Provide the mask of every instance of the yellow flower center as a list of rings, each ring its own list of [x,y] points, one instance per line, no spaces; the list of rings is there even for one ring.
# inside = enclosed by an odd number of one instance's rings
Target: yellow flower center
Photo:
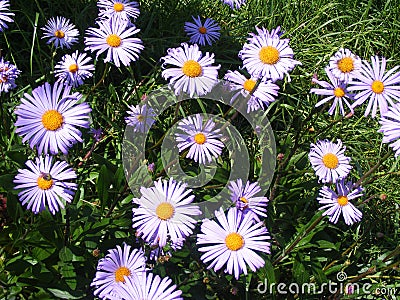
[[[271,65],[275,64],[279,61],[280,55],[279,51],[274,47],[272,46],[266,46],[262,47],[259,53],[259,57],[261,61],[265,64],[267,64]]]
[[[201,145],[205,143],[207,139],[205,135],[202,133],[198,133],[194,136],[194,140],[197,144]]]
[[[113,7],[116,12],[120,12],[124,10],[124,5],[122,3],[118,2],[116,2]]]
[[[256,84],[256,81],[251,79],[246,80],[243,84],[243,87],[246,91],[251,92],[252,92]]]
[[[52,131],[54,131],[58,129],[63,125],[64,121],[64,119],[61,113],[60,113],[56,110],[49,110],[45,112],[42,117],[42,123],[45,129]]]
[[[339,196],[337,199],[337,201],[340,206],[344,206],[348,204],[348,200],[347,196]]]
[[[200,76],[202,73],[202,68],[200,64],[196,61],[192,60],[189,60],[185,62],[182,68],[182,71],[186,76],[191,77],[191,78]]]
[[[233,250],[231,251],[236,251],[242,248],[244,244],[244,240],[242,236],[239,234],[234,232],[227,235],[225,239],[225,243],[228,249]]]
[[[248,201],[245,197],[241,197],[240,199],[239,197],[239,200],[246,204],[248,203]]]
[[[130,276],[131,274],[130,270],[128,268],[124,267],[119,267],[115,272],[115,281],[117,282],[121,282],[125,283],[124,275],[125,276]]]
[[[350,72],[354,70],[354,65],[353,58],[349,57],[345,57],[341,59],[340,59],[338,63],[338,68],[341,72],[346,73]]]
[[[334,169],[338,166],[339,162],[338,158],[335,154],[331,153],[328,153],[323,156],[322,161],[325,166],[330,169]]]
[[[173,215],[175,210],[173,206],[169,203],[168,202],[164,202],[160,204],[159,204],[156,209],[156,214],[160,220],[167,220],[171,218]]]
[[[71,64],[69,67],[69,72],[73,73],[77,72],[79,68],[77,64]]]
[[[334,95],[339,98],[343,98],[341,97],[345,96],[345,93],[343,89],[339,87],[338,87],[334,89]]]
[[[55,31],[54,35],[56,36],[54,37],[60,38],[60,39],[65,37],[65,33],[63,31],[59,30],[58,30],[56,31]]]
[[[199,33],[204,34],[208,33],[207,32],[207,29],[206,28],[202,26],[203,27],[201,27],[198,29]]]
[[[122,41],[120,37],[118,35],[114,34],[110,34],[106,39],[107,44],[112,47],[119,47],[121,45],[121,41]]]
[[[373,81],[373,82],[371,86],[373,92],[377,94],[381,94],[384,90],[384,86],[383,82],[379,81],[380,80],[377,80]]]
[[[140,114],[136,116],[137,120],[142,123],[144,120],[145,119],[143,115],[141,114]]]
[[[38,187],[43,190],[47,190],[51,188],[53,184],[53,180],[52,180],[50,175],[49,174],[45,174],[38,177],[37,182]]]

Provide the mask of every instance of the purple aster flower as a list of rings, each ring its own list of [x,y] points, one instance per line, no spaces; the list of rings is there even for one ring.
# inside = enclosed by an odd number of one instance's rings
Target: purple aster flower
[[[320,189],[319,193],[318,202],[324,206],[320,207],[319,210],[327,209],[323,214],[323,216],[329,215],[329,221],[336,224],[342,212],[346,225],[350,225],[361,220],[362,214],[350,201],[356,198],[363,196],[362,192],[363,190],[362,186],[355,187],[351,181],[345,183],[345,179],[340,179],[336,184],[336,191],[334,191],[328,187],[324,186]]]
[[[49,38],[47,44],[54,42],[54,46],[57,48],[59,47],[63,48],[64,46],[69,49],[73,43],[78,42],[78,38],[79,32],[76,28],[74,24],[70,23],[70,20],[63,17],[58,17],[54,18],[51,18],[47,23],[45,27],[41,28],[44,32],[44,36],[41,38]]]
[[[0,93],[3,92],[7,93],[12,89],[16,88],[15,79],[20,75],[21,71],[17,69],[17,67],[9,62],[4,60],[4,58],[0,58]]]
[[[382,116],[388,111],[388,101],[393,107],[393,99],[400,99],[400,93],[399,91],[400,87],[400,72],[395,72],[400,66],[395,67],[386,72],[386,59],[382,57],[381,65],[379,62],[379,56],[374,57],[371,57],[372,67],[368,62],[364,61],[360,74],[355,78],[349,82],[350,86],[348,88],[349,91],[360,91],[355,97],[355,101],[352,105],[353,108],[358,106],[369,100],[367,108],[364,115],[366,116],[372,111],[371,116],[375,118],[378,106]]]
[[[146,104],[142,104],[144,105],[128,106],[130,110],[126,112],[131,116],[126,117],[125,120],[128,126],[132,126],[134,131],[143,133],[150,128],[155,121],[155,117],[156,115],[153,109],[152,108],[148,108]]]
[[[241,95],[246,98],[251,94],[247,103],[247,112],[259,110],[269,106],[269,104],[275,101],[275,98],[278,94],[279,86],[269,81],[264,82],[260,81],[257,87],[257,78],[252,78],[248,79],[237,71],[232,72],[230,69],[224,77],[225,80],[229,81],[227,84],[229,90],[233,91],[238,90],[238,92],[232,97],[231,102],[232,103],[236,100],[239,95]]]
[[[340,80],[342,82],[347,82],[353,78],[357,78],[361,70],[362,66],[362,60],[356,55],[352,53],[349,49],[345,49],[341,48],[338,52],[336,52],[334,56],[330,58],[328,69],[332,72],[333,76]]]
[[[200,259],[205,263],[210,263],[208,269],[214,268],[216,272],[225,265],[226,267],[225,272],[233,275],[237,280],[242,273],[247,274],[247,265],[254,272],[258,269],[264,266],[265,260],[257,254],[257,251],[266,253],[270,253],[270,243],[266,240],[270,239],[267,229],[262,222],[255,223],[250,214],[243,216],[241,211],[234,208],[230,208],[226,216],[222,208],[215,212],[217,221],[205,220],[201,227],[201,233],[198,234],[197,244],[201,246],[198,251],[205,252]]]
[[[154,172],[155,168],[155,163],[154,162],[148,165],[148,171],[150,172]]]
[[[213,20],[208,18],[202,23],[199,16],[196,17],[192,16],[194,23],[190,22],[185,22],[184,30],[190,38],[190,43],[198,44],[203,46],[207,44],[211,46],[213,42],[218,40],[220,36],[220,28],[217,23]]]
[[[138,17],[140,13],[139,6],[138,2],[134,1],[124,0],[99,0],[97,4],[99,11],[99,18],[111,18],[113,17],[125,21],[130,21],[131,17],[134,21]]]
[[[78,184],[67,181],[77,177],[73,169],[64,161],[54,161],[52,156],[36,157],[35,161],[29,160],[25,163],[28,169],[19,169],[18,173],[15,177],[14,182],[16,184],[15,189],[24,189],[18,194],[20,202],[24,205],[27,204],[27,208],[36,214],[47,208],[54,215],[60,208],[64,208],[64,202],[70,203],[73,199]]]
[[[85,50],[89,50],[92,52],[96,52],[96,59],[102,52],[108,52],[104,62],[112,62],[119,68],[121,63],[126,66],[130,65],[131,62],[138,60],[139,54],[144,48],[142,41],[138,38],[134,38],[131,36],[141,31],[134,26],[128,28],[126,21],[114,18],[98,22],[99,28],[89,28],[86,32],[85,43],[86,47]]]
[[[222,0],[223,3],[228,5],[232,8],[230,9],[239,9],[241,6],[245,4],[246,0]]]
[[[83,84],[85,79],[93,76],[94,65],[90,63],[92,59],[85,53],[80,53],[77,51],[71,55],[68,54],[63,56],[61,60],[55,67],[55,76],[59,79],[56,81],[62,82],[67,85],[71,85],[73,87],[77,87]]]
[[[387,143],[394,142],[390,145],[395,152],[395,157],[400,156],[400,103],[397,103],[388,109],[390,110],[383,116],[381,118],[379,122],[382,125],[378,132],[382,132],[384,135],[382,142]]]
[[[252,34],[249,39],[249,43],[246,43],[243,48],[239,53],[239,58],[243,59],[243,65],[251,76],[262,79],[263,81],[270,80],[274,82],[278,80],[282,80],[285,74],[289,75],[288,73],[297,65],[301,65],[301,63],[293,59],[293,51],[289,46],[289,39],[279,39],[277,28],[276,30],[270,33],[264,29],[260,29],[256,28],[259,33],[258,35]]]
[[[78,127],[89,128],[89,116],[91,109],[86,102],[78,104],[82,96],[80,93],[76,93],[70,94],[71,87],[56,83],[52,86],[46,82],[45,84],[36,88],[32,91],[32,95],[25,93],[21,100],[21,104],[17,106],[15,113],[18,117],[15,123],[16,128],[16,133],[23,137],[22,142],[28,141],[32,149],[37,145],[38,154],[46,153],[57,154],[60,150],[63,154],[67,154],[70,147],[77,142],[82,142],[81,133]]]
[[[314,78],[312,79],[312,83],[315,83],[319,85],[324,88],[311,88],[310,92],[318,95],[327,96],[324,98],[315,105],[316,108],[322,105],[331,100],[334,100],[328,112],[332,116],[336,109],[339,105],[340,112],[344,117],[346,114],[343,105],[343,101],[349,109],[351,113],[355,113],[351,105],[347,100],[354,100],[354,95],[349,93],[347,90],[347,85],[345,82],[341,81],[335,77],[328,67],[324,69],[330,81],[330,83],[326,81],[321,81]]]
[[[253,197],[257,194],[261,192],[261,188],[257,182],[251,183],[247,180],[245,187],[243,184],[242,179],[238,179],[235,181],[231,181],[228,187],[231,192],[231,200],[235,205],[237,209],[242,211],[244,216],[250,214],[252,219],[257,222],[261,222],[259,216],[267,217],[266,211],[267,204],[269,200],[267,197],[260,196],[258,197]]]
[[[13,22],[13,20],[14,19],[10,18],[14,16],[14,13],[10,12],[9,5],[10,7],[10,5],[8,0],[3,0],[1,1],[0,2],[0,32],[1,32],[8,28],[6,22]]]
[[[172,177],[169,181],[160,179],[154,182],[154,187],[146,188],[141,186],[141,199],[136,198],[132,201],[140,206],[133,209],[133,226],[146,242],[163,247],[170,241],[173,243],[179,243],[193,232],[196,221],[191,216],[202,215],[198,206],[190,203],[194,200],[194,195],[191,194],[192,189],[186,189],[186,184],[173,180]]]
[[[198,96],[204,95],[210,91],[218,81],[218,71],[221,65],[215,66],[211,66],[215,62],[214,57],[214,53],[210,55],[207,51],[204,57],[197,44],[191,45],[190,46],[184,42],[181,47],[168,49],[168,54],[160,59],[165,62],[162,65],[163,68],[162,75],[166,80],[169,80],[169,86],[172,87],[176,95],[178,95],[182,92],[189,93],[192,98],[195,94]],[[167,68],[166,65],[176,66]]]
[[[309,153],[309,159],[314,170],[319,178],[319,180],[325,183],[333,182],[334,184],[339,179],[345,178],[349,173],[352,167],[349,163],[350,162],[350,158],[344,155],[346,148],[339,139],[336,144],[328,140],[318,140],[316,144],[311,144],[311,149]]]
[[[176,285],[172,284],[172,280],[168,277],[161,278],[160,276],[149,273],[144,273],[139,276],[128,277],[125,284],[120,284],[116,287],[117,297],[111,297],[110,300],[136,300],[140,299],[153,300],[184,300],[181,296],[182,292],[178,289],[177,289]]]
[[[129,279],[135,276],[141,276],[145,269],[146,260],[142,251],[137,249],[131,250],[131,246],[124,243],[122,248],[118,245],[113,249],[108,250],[108,254],[103,258],[99,260],[97,267],[97,271],[91,285],[96,287],[94,294],[100,298],[110,299],[110,297],[119,295],[116,289],[118,287],[118,283],[126,284]]]
[[[95,142],[99,142],[101,139],[103,135],[103,132],[101,128],[98,129],[90,128],[89,132],[92,136],[95,141]]]
[[[220,140],[222,136],[219,129],[215,129],[215,123],[211,120],[209,120],[203,125],[203,118],[199,113],[194,116],[190,116],[180,121],[177,128],[182,132],[174,134],[178,143],[179,153],[188,148],[190,149],[186,157],[192,159],[200,164],[205,164],[212,161],[212,157],[217,158],[222,152],[224,145]]]

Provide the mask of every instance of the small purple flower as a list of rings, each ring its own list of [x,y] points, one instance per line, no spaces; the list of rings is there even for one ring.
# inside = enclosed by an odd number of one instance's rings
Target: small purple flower
[[[257,254],[257,251],[266,253],[270,253],[270,242],[267,242],[270,238],[266,227],[264,227],[263,222],[259,222],[255,223],[250,214],[243,216],[241,211],[234,207],[229,209],[226,215],[222,208],[215,212],[216,217],[216,221],[205,219],[201,227],[201,232],[197,236],[197,244],[201,247],[197,250],[204,253],[200,258],[205,264],[209,263],[208,269],[213,268],[216,272],[224,266],[226,267],[225,272],[233,275],[237,280],[242,273],[247,274],[247,265],[254,272],[258,269],[264,266],[265,262],[263,258]]]
[[[92,59],[85,53],[80,53],[77,51],[71,55],[67,54],[63,56],[61,60],[55,67],[55,76],[58,78],[57,81],[62,82],[66,85],[70,85],[73,87],[77,87],[83,84],[85,79],[92,77],[94,69],[94,65],[90,63]]]
[[[252,78],[248,79],[237,71],[231,72],[233,71],[228,70],[227,74],[223,78],[228,81],[226,84],[229,90],[233,91],[235,90],[239,91],[232,97],[231,102],[232,103],[241,95],[244,97],[249,97],[247,105],[247,112],[259,110],[259,109],[263,110],[264,108],[269,106],[269,104],[275,101],[278,94],[279,86],[269,81],[264,82],[262,81],[257,84],[257,78]],[[251,95],[249,98],[250,93]]]
[[[27,204],[27,209],[31,210],[36,214],[46,209],[46,208],[54,215],[60,208],[64,208],[64,202],[69,203],[73,200],[73,197],[77,188],[77,184],[68,181],[77,178],[76,174],[66,161],[54,161],[52,156],[39,157],[35,158],[35,161],[29,160],[25,163],[28,169],[19,169],[14,181],[16,185],[14,189],[23,189],[18,195],[22,205]]]
[[[196,44],[190,46],[186,43],[182,43],[181,47],[168,49],[168,54],[160,59],[163,61],[162,68],[163,68],[162,75],[163,78],[169,81],[169,86],[173,89],[175,94],[179,95],[183,92],[188,93],[190,97],[206,95],[218,82],[218,71],[221,65],[215,66],[211,65],[215,62],[214,54],[205,53],[205,55],[199,50],[199,46]],[[170,65],[170,67],[166,67],[166,65]]]
[[[315,79],[312,80],[312,82],[317,84],[324,88],[311,88],[310,92],[318,95],[327,96],[324,98],[315,105],[316,108],[322,105],[331,100],[333,100],[332,104],[328,112],[331,116],[339,105],[340,112],[344,117],[346,114],[343,105],[343,101],[353,114],[354,110],[348,100],[354,100],[354,95],[349,93],[347,90],[347,84],[334,77],[331,71],[327,68],[324,69],[330,81],[330,83],[326,81],[322,81]]]
[[[47,44],[54,42],[54,45],[56,48],[61,47],[71,48],[71,45],[78,42],[78,38],[79,32],[76,28],[75,25],[70,22],[70,20],[63,17],[55,17],[57,18],[52,18],[47,22],[46,26],[41,29],[44,31],[44,36],[41,38],[49,38]]]
[[[127,27],[126,21],[114,18],[107,20],[99,21],[98,24],[99,28],[89,28],[86,32],[85,43],[86,47],[84,51],[89,50],[92,52],[96,52],[96,58],[105,51],[107,54],[103,62],[113,62],[118,67],[120,67],[121,63],[125,66],[129,66],[131,62],[135,61],[139,59],[139,54],[144,48],[143,44],[141,39],[131,37],[140,31],[135,26]]]
[[[346,148],[339,139],[336,144],[328,140],[318,140],[316,144],[311,144],[311,148],[309,154],[309,159],[314,170],[321,181],[325,183],[331,182],[335,183],[339,179],[345,178],[349,173],[351,169],[350,158],[344,155]]]
[[[147,107],[147,104],[138,104],[140,105],[132,106],[128,106],[130,110],[127,111],[127,112],[129,116],[124,118],[128,126],[132,126],[134,131],[143,133],[151,127],[155,121],[155,117],[156,115],[153,109]]]
[[[289,73],[297,65],[301,65],[301,63],[293,59],[293,51],[289,46],[289,39],[281,39],[278,34],[279,27],[270,33],[266,30],[264,28],[260,29],[256,27],[258,34],[251,34],[243,48],[239,53],[239,58],[243,60],[243,65],[252,77],[259,78],[264,81],[270,80],[273,82],[284,79],[284,75],[289,75]]]
[[[396,100],[400,98],[400,72],[395,72],[400,66],[395,67],[386,72],[386,60],[383,56],[380,64],[380,57],[376,56],[371,58],[372,64],[371,66],[367,61],[363,61],[361,72],[358,76],[349,82],[348,91],[360,91],[355,97],[355,101],[352,105],[353,109],[368,100],[368,104],[364,115],[367,116],[370,112],[373,119],[376,115],[378,106],[382,117],[388,110],[388,102],[393,106],[394,104],[392,100]]]
[[[198,206],[192,203],[194,196],[191,189],[186,189],[186,184],[173,180],[171,177],[169,181],[160,179],[154,182],[154,187],[147,188],[143,187],[140,188],[141,198],[134,198],[133,201],[138,207],[133,208],[133,214],[132,225],[147,243],[164,247],[170,241],[175,244],[180,242],[193,233],[196,221],[191,216],[202,215]]]
[[[190,38],[190,43],[198,44],[203,46],[207,44],[210,45],[214,42],[218,40],[220,36],[220,28],[217,23],[213,20],[208,18],[202,23],[199,16],[196,17],[192,16],[194,23],[190,22],[185,22],[184,30]]]
[[[220,140],[222,136],[219,129],[215,129],[215,123],[211,120],[207,120],[206,124],[203,124],[203,118],[199,113],[194,116],[190,116],[182,120],[178,124],[178,129],[180,132],[175,134],[178,143],[179,153],[188,148],[190,149],[186,157],[192,159],[200,164],[210,163],[213,157],[217,158],[222,152],[224,145]]]
[[[327,209],[323,214],[323,216],[329,215],[329,221],[333,223],[337,223],[341,212],[346,224],[350,225],[361,220],[363,214],[349,201],[360,197],[364,195],[362,193],[363,189],[361,186],[355,187],[351,181],[345,182],[345,179],[340,179],[336,184],[336,191],[335,191],[328,187],[324,186],[320,189],[319,196],[317,199],[320,204],[325,205],[319,208],[319,210]]]
[[[140,13],[139,6],[138,2],[134,1],[124,0],[100,0],[96,3],[99,9],[99,17],[108,19],[111,18],[116,18],[125,21],[130,21],[131,17],[134,21],[138,17]]]
[[[255,197],[255,195],[261,192],[261,188],[257,182],[250,183],[248,180],[244,186],[242,180],[243,179],[238,179],[235,181],[231,181],[228,187],[231,192],[231,200],[235,205],[237,209],[242,211],[244,216],[250,214],[252,219],[257,222],[261,222],[259,216],[267,217],[267,211],[266,207],[269,200],[267,197],[261,196]]]
[[[15,79],[20,75],[21,71],[17,69],[17,67],[9,62],[4,60],[4,58],[0,58],[0,93],[3,92],[7,93],[12,89],[16,88]]]
[[[119,282],[125,284],[129,278],[142,274],[145,270],[146,260],[142,251],[137,249],[131,249],[131,246],[124,243],[122,248],[118,245],[113,249],[108,250],[108,254],[104,258],[99,260],[97,267],[97,271],[91,285],[96,287],[94,294],[100,298],[107,298],[118,295],[116,288]]]
[[[68,149],[78,142],[83,142],[80,131],[77,127],[89,128],[89,116],[91,109],[87,103],[79,103],[82,95],[76,92],[70,95],[71,87],[56,82],[53,86],[46,82],[45,84],[36,88],[32,91],[32,95],[25,93],[21,100],[21,104],[17,106],[15,113],[18,117],[15,123],[17,134],[23,137],[22,142],[30,141],[29,142],[31,148],[37,147],[38,154],[46,153],[57,154],[61,151],[64,155],[68,153]]]
[[[95,142],[99,142],[101,139],[103,135],[103,132],[101,128],[97,129],[92,128],[89,130],[89,134],[93,135],[92,136],[95,141]]]
[[[154,172],[155,168],[155,163],[154,162],[148,165],[148,171],[152,173]]]

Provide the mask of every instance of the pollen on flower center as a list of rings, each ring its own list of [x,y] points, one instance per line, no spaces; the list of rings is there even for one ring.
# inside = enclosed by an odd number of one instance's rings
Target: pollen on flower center
[[[342,196],[344,195],[340,196],[337,199],[337,201],[340,206],[344,206],[348,204],[348,200],[347,196]]]
[[[198,31],[200,32],[198,33],[205,34],[207,33],[207,30],[204,26],[200,26],[202,27],[199,27]]]
[[[114,34],[110,34],[106,39],[107,44],[112,47],[119,47],[121,45],[121,41],[122,41],[120,37],[118,35]]]
[[[267,64],[271,65],[275,64],[279,61],[280,57],[280,53],[279,52],[275,47],[271,46],[265,46],[263,47],[262,47],[259,53],[259,57],[261,61],[265,64]]]
[[[341,59],[340,59],[338,63],[338,69],[344,73],[346,73],[350,72],[354,70],[354,65],[353,58],[349,57],[345,57]]]
[[[141,114],[140,114],[136,116],[136,118],[138,121],[138,122],[142,123],[144,120],[145,119],[143,115]]]
[[[202,133],[197,133],[196,135],[195,133],[194,140],[197,144],[201,145],[205,143],[207,139],[205,135]]]
[[[235,232],[227,235],[225,239],[225,243],[228,249],[233,250],[231,251],[236,251],[242,248],[244,244],[244,240],[242,236],[239,234]]]
[[[159,204],[156,209],[156,214],[160,220],[167,220],[171,218],[174,214],[175,209],[174,208],[171,204],[167,202],[162,202],[164,203]]]
[[[120,3],[121,2],[116,2],[113,7],[114,9],[114,11],[119,12],[123,11],[124,9],[124,4]]]
[[[54,35],[56,36],[54,37],[60,38],[60,39],[65,37],[65,33],[63,31],[59,30],[58,30],[56,31],[55,31]]]
[[[380,80],[377,80],[373,81],[373,82],[371,86],[372,91],[377,94],[381,94],[384,90],[384,86],[383,82],[379,81]]]
[[[121,282],[125,283],[124,275],[125,276],[130,276],[131,274],[130,270],[128,268],[124,267],[119,267],[115,272],[115,281],[117,282]]]
[[[71,64],[69,67],[69,72],[73,73],[77,72],[79,68],[77,64]]]
[[[334,89],[334,95],[339,98],[343,98],[341,97],[345,96],[345,93],[343,89],[339,87],[338,87]]]
[[[239,200],[244,203],[247,204],[248,202],[248,200],[244,197],[240,197]]]
[[[202,73],[202,68],[200,64],[196,61],[192,60],[189,60],[185,62],[182,68],[182,72],[187,76],[192,78],[200,76]]]
[[[338,158],[335,154],[331,153],[328,153],[323,156],[322,161],[325,166],[326,167],[330,169],[334,169],[338,166],[339,162]]]
[[[58,129],[63,125],[64,121],[64,119],[61,113],[60,113],[56,110],[47,110],[42,116],[42,123],[45,129],[52,131],[54,131]]]
[[[38,177],[37,182],[38,187],[42,190],[46,190],[50,189],[53,185],[53,181],[50,175],[51,174],[45,174]]]
[[[251,92],[252,92],[256,84],[256,81],[251,79],[246,80],[243,84],[243,87],[246,91]]]

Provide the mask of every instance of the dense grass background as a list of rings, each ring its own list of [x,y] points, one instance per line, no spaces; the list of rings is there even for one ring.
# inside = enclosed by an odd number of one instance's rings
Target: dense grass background
[[[279,295],[260,295],[256,289],[259,281],[292,283],[336,281],[337,271],[345,271],[354,283],[371,283],[375,287],[394,287],[399,280],[399,229],[400,199],[399,162],[386,144],[381,144],[378,119],[363,118],[364,106],[358,108],[351,118],[330,117],[325,108],[313,108],[320,98],[309,94],[313,74],[325,79],[323,70],[332,55],[341,47],[348,48],[365,60],[376,54],[389,58],[388,68],[400,64],[400,19],[400,1],[333,1],[325,0],[295,1],[251,0],[237,12],[217,1],[196,0],[190,1],[167,0],[140,1],[141,14],[136,23],[145,47],[139,61],[126,68],[106,67],[101,57],[96,63],[95,76],[77,89],[92,106],[92,127],[104,129],[104,138],[96,145],[86,132],[85,142],[73,148],[67,158],[79,175],[79,189],[73,203],[55,217],[46,212],[34,215],[19,204],[12,181],[19,167],[36,154],[15,135],[13,123],[17,119],[13,112],[21,96],[47,81],[54,82],[53,67],[63,55],[84,48],[83,37],[85,29],[94,25],[97,14],[96,1],[84,0],[56,1],[27,1],[11,1],[11,8],[15,15],[15,21],[0,37],[1,55],[18,66],[22,73],[17,82],[18,88],[10,93],[0,95],[0,195],[7,198],[7,210],[1,210],[0,255],[0,297],[6,299],[93,299],[89,285],[94,275],[97,262],[108,250],[125,241],[140,246],[131,227],[131,194],[124,178],[121,157],[121,145],[125,128],[124,116],[128,105],[139,103],[142,96],[167,83],[161,77],[160,57],[164,56],[167,49],[188,40],[183,30],[184,21],[191,21],[191,15],[213,18],[220,23],[222,37],[216,44],[202,49],[216,54],[216,63],[221,64],[220,79],[227,70],[237,69],[242,65],[237,55],[250,32],[254,32],[254,25],[270,29],[281,26],[295,53],[295,58],[303,63],[291,73],[292,82],[280,82],[281,89],[278,99],[267,110],[274,131],[278,153],[284,153],[284,158],[277,163],[274,183],[266,195],[271,197],[266,224],[272,236],[272,255],[265,256],[266,266],[258,272],[237,281],[220,272],[207,271],[199,259],[194,237],[168,261],[156,264],[153,272],[171,277],[188,299],[281,299]],[[342,140],[347,147],[346,154],[352,157],[352,177],[357,180],[379,163],[374,173],[366,177],[363,183],[367,193],[358,203],[364,214],[363,221],[348,228],[343,222],[333,225],[325,218],[320,222],[316,198],[320,186],[307,159],[310,143],[326,138]],[[70,18],[80,31],[80,42],[70,50],[54,49],[43,41],[41,29],[49,18],[58,15]],[[228,166],[221,165],[217,178],[210,183],[214,188],[195,191],[201,197],[217,192],[227,178]],[[180,111],[187,113],[214,111],[215,102],[204,101],[204,109],[192,102],[184,102]],[[173,125],[174,118],[165,118],[154,127],[148,142],[158,141],[166,129]],[[155,175],[163,171],[159,152],[157,147],[147,153],[148,161],[157,163]],[[284,296],[311,299],[339,296],[327,292],[322,295],[290,295]],[[233,124],[242,127],[245,135],[251,136],[248,124],[239,117]],[[229,107],[219,106],[226,113]],[[385,161],[380,159],[391,153]],[[363,299],[376,297],[363,295]]]

